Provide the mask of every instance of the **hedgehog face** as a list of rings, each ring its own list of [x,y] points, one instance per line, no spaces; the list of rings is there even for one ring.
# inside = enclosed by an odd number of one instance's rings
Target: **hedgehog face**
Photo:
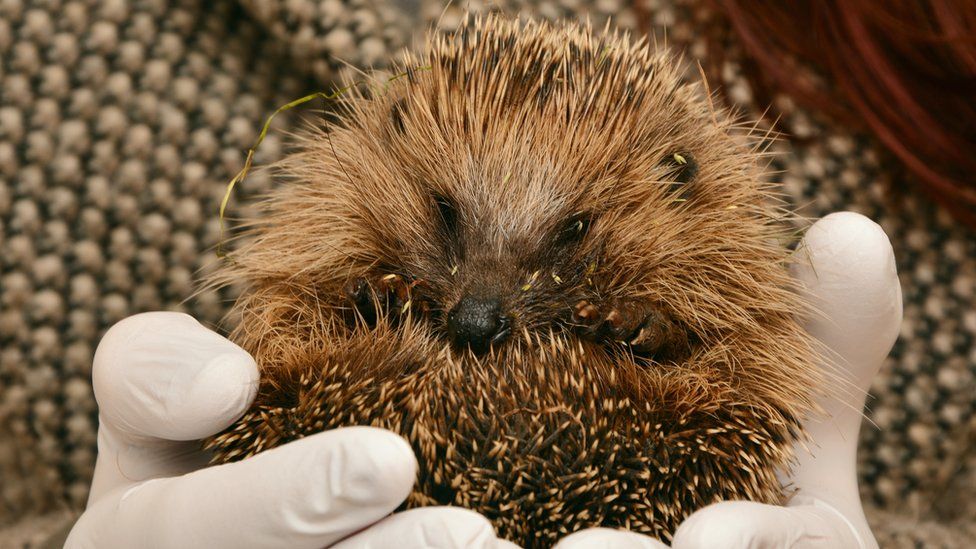
[[[802,308],[791,284],[771,193],[760,181],[759,155],[747,147],[724,112],[714,110],[696,87],[683,84],[668,55],[616,35],[595,36],[589,28],[490,21],[476,22],[452,38],[436,38],[425,56],[405,58],[401,78],[345,98],[336,118],[305,132],[300,149],[277,166],[282,183],[264,204],[262,215],[215,282],[244,284],[234,310],[240,322],[231,337],[256,357],[265,378],[254,411],[214,444],[220,459],[239,457],[326,428],[369,422],[406,435],[421,458],[420,482],[410,504],[455,504],[473,508],[492,518],[501,531],[528,546],[551,543],[560,533],[595,525],[626,527],[666,537],[686,513],[718,499],[779,500],[777,469],[788,464],[800,416],[811,408],[813,388],[820,382],[810,341],[793,316]]]
[[[544,196],[520,197],[510,192],[505,203],[472,189],[485,184],[480,175],[450,188],[430,189],[427,217],[418,223],[424,236],[397,243],[398,248],[373,276],[380,284],[356,282],[352,300],[367,317],[374,316],[373,292],[379,287],[387,292],[387,312],[402,313],[405,298],[411,300],[412,311],[420,311],[420,318],[430,321],[434,329],[457,348],[481,353],[508,344],[514,331],[550,332],[570,329],[572,304],[593,293],[591,276],[601,247],[597,236],[588,234],[596,216],[592,211],[576,209],[579,201],[570,196],[560,196],[558,186],[535,183],[553,190]],[[374,241],[390,241],[395,238],[382,227],[370,227]],[[507,173],[500,184],[518,186],[524,179]],[[392,280],[387,270],[397,274]]]
[[[627,206],[587,197],[585,181],[565,179],[554,166],[566,162],[552,150],[531,150],[531,145],[520,153],[529,158],[548,157],[549,170],[502,174],[478,173],[451,185],[419,185],[413,190],[418,210],[427,210],[416,226],[423,233],[404,240],[385,223],[369,226],[363,239],[392,247],[367,275],[355,278],[348,287],[350,300],[364,319],[374,322],[378,312],[395,315],[416,311],[459,350],[470,349],[478,354],[507,344],[513,333],[532,332],[546,337],[571,330],[612,345],[620,344],[644,356],[675,358],[690,351],[689,329],[676,323],[664,304],[640,296],[641,285],[653,285],[652,279],[630,280],[604,276],[600,269],[609,243],[625,241],[628,231]],[[680,170],[661,171],[662,181],[644,181],[648,188],[681,185],[681,196],[688,196],[689,180],[680,181]],[[645,242],[623,243],[632,256],[648,255]],[[648,198],[675,206],[679,203],[672,194],[647,192]],[[501,159],[485,158],[480,166],[498,164]],[[503,199],[483,191],[495,186]],[[681,159],[689,165],[687,152]]]

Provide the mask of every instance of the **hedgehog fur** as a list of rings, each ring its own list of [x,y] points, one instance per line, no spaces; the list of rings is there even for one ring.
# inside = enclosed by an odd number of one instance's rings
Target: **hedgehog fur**
[[[280,184],[260,205],[261,211],[211,284],[242,287],[232,313],[232,339],[256,357],[263,377],[255,405],[239,422],[208,442],[217,462],[232,461],[325,429],[369,424],[398,432],[412,444],[420,465],[418,482],[406,505],[461,505],[489,517],[500,536],[528,547],[549,546],[569,532],[592,526],[625,528],[667,540],[686,515],[710,503],[736,498],[776,504],[785,497],[776,473],[789,467],[803,416],[814,409],[815,389],[823,384],[813,344],[795,318],[804,307],[789,275],[783,213],[762,175],[763,155],[750,145],[750,132],[713,106],[697,84],[682,83],[677,64],[667,52],[608,30],[596,33],[586,25],[519,22],[493,16],[469,21],[453,37],[433,37],[422,54],[405,56],[397,79],[357,88],[341,98],[334,113],[299,133],[296,151],[274,167]],[[468,296],[491,296],[491,340],[479,349],[456,312]]]

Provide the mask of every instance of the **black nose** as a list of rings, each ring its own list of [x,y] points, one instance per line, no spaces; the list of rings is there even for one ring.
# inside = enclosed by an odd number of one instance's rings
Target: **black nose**
[[[501,303],[498,298],[489,298],[477,296],[465,296],[457,304],[448,314],[447,321],[448,333],[453,343],[459,347],[470,347],[475,353],[482,353],[488,350],[491,344],[505,339],[510,334],[510,324],[508,318],[502,314]]]

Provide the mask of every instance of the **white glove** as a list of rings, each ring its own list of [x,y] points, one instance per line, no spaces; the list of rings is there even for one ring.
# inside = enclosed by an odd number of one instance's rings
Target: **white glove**
[[[245,351],[184,315],[175,313],[147,313],[125,319],[110,329],[96,351],[93,369],[94,390],[99,406],[98,458],[87,510],[75,525],[66,541],[66,548],[203,548],[278,547],[289,548],[354,547],[512,547],[496,538],[489,521],[476,513],[458,508],[429,507],[388,516],[411,491],[418,466],[410,447],[403,439],[387,431],[366,427],[339,429],[304,438],[236,463],[206,468],[208,459],[197,440],[217,433],[241,416],[255,398],[259,375],[254,361]]]
[[[671,547],[675,549],[724,549],[771,548],[818,549],[877,548],[877,544],[864,517],[857,486],[856,447],[866,393],[897,336],[902,317],[902,297],[891,246],[881,227],[861,215],[847,212],[828,215],[809,228],[798,251],[792,274],[805,285],[818,315],[806,320],[806,328],[833,353],[830,367],[842,373],[853,384],[841,394],[821,402],[828,419],[809,419],[803,423],[812,440],[808,450],[798,444],[796,451],[798,461],[791,477],[782,480],[800,489],[785,507],[738,501],[716,503],[694,513],[677,529]],[[660,548],[668,546],[648,537],[618,530],[590,529],[566,537],[557,545],[558,549],[601,548]]]

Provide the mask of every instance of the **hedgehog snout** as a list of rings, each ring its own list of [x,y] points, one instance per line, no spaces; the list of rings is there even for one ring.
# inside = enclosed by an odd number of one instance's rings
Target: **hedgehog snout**
[[[509,316],[504,312],[501,299],[493,296],[467,295],[460,300],[449,312],[447,318],[447,329],[450,340],[458,348],[470,348],[473,352],[481,354],[487,351],[493,344],[497,344],[507,339],[511,332],[511,322]]]

